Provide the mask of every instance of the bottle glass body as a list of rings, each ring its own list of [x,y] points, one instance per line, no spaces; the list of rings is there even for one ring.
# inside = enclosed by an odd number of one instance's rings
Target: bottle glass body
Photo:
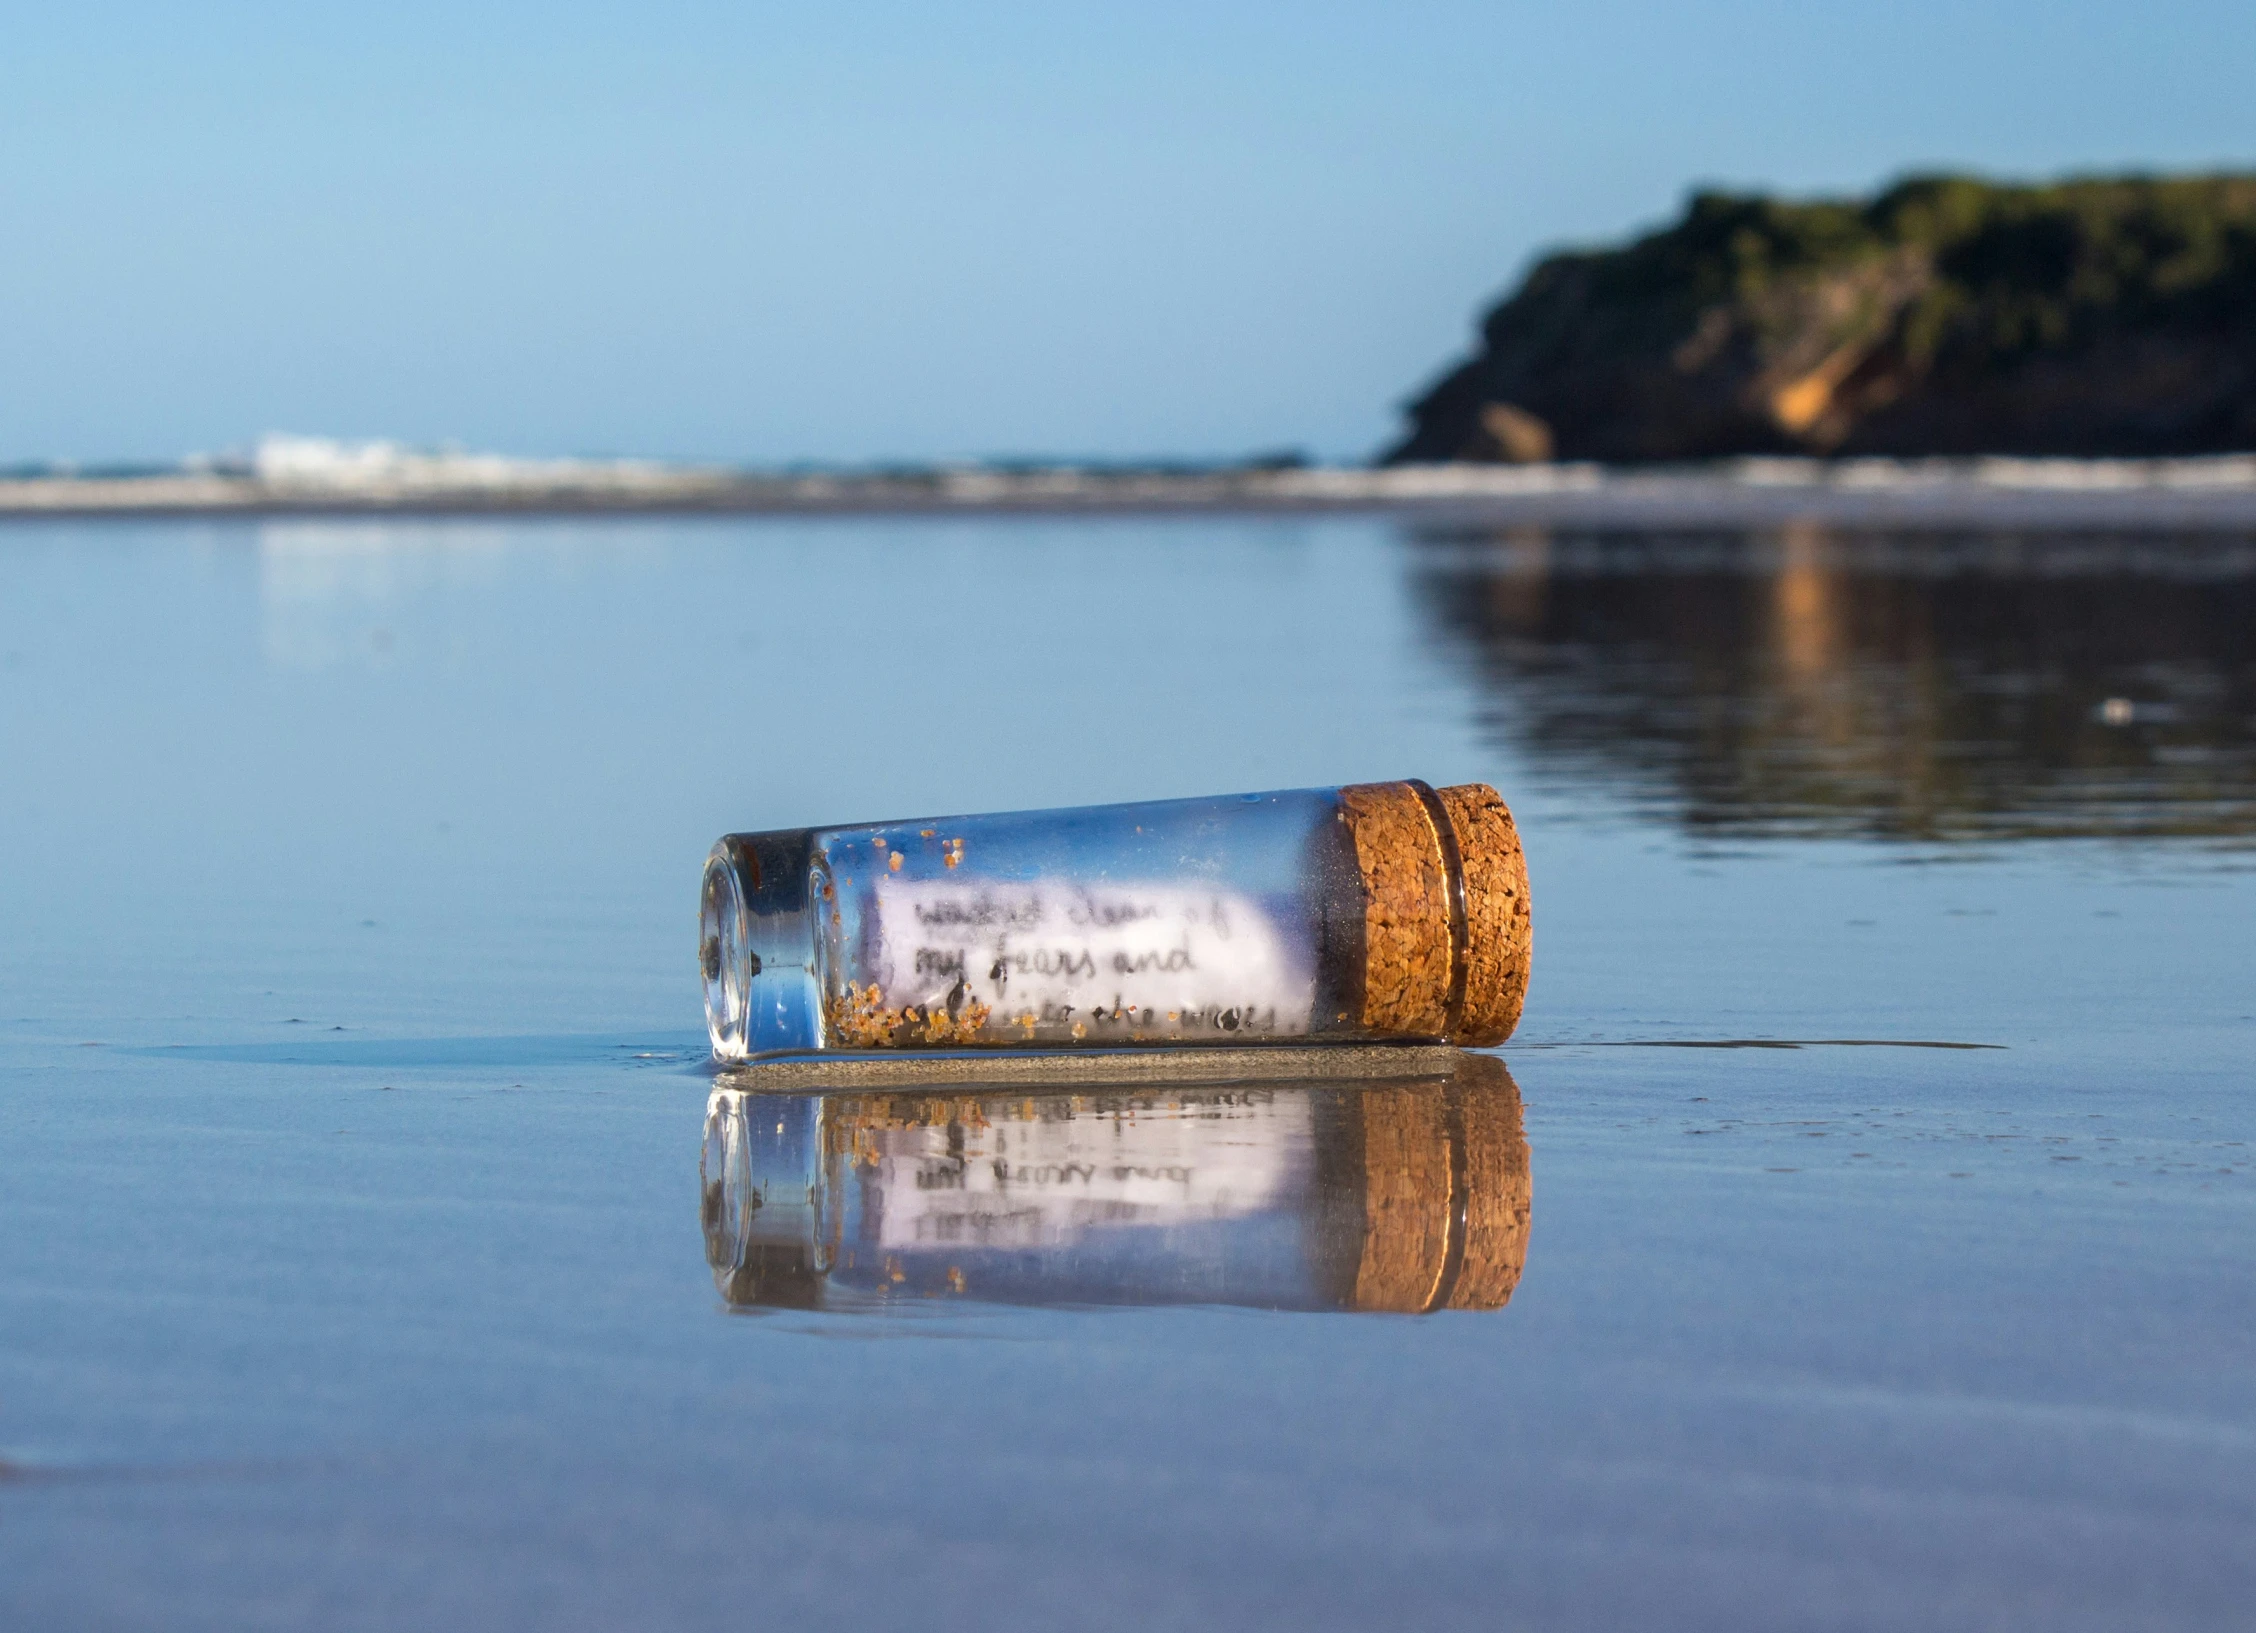
[[[1469,953],[1464,860],[1444,792],[1406,783],[729,835],[715,847],[704,881],[700,952],[714,1053],[723,1062],[802,1053],[1002,1048],[1052,1049],[1366,1041],[1501,1041],[1463,1036]]]

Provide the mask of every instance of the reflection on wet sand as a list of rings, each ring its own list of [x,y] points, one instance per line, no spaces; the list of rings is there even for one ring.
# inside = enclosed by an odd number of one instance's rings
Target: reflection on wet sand
[[[1671,535],[1523,532],[1419,540],[1411,567],[1422,607],[1477,669],[1486,726],[1534,761],[1537,774],[1658,808],[1696,828],[1873,834],[1909,838],[2256,833],[2256,538],[1850,534],[1803,527],[1762,534]]]
[[[996,1092],[794,1094],[747,1092],[724,1079],[710,1097],[702,1163],[704,1236],[717,1287],[733,1307],[871,1306],[903,1299],[970,1299],[1019,1304],[1229,1304],[1288,1309],[1416,1312],[1500,1308],[1510,1299],[1524,1265],[1530,1214],[1530,1168],[1517,1088],[1499,1059],[1465,1054],[1446,1075],[1375,1080]]]

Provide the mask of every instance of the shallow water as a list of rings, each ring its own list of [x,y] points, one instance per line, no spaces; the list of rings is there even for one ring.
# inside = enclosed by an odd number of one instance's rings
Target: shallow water
[[[0,539],[0,1610],[22,1627],[1357,1626],[2238,1627],[2256,1577],[2256,1176],[2256,937],[2256,548],[2239,539],[1416,536],[1375,521],[1189,520],[12,525]],[[1382,1161],[1383,1084],[1192,1116],[1197,1098],[1064,1108],[1042,1139],[1133,1138],[1141,1167],[1222,1174],[1197,1199],[1084,1238],[1074,1254],[752,1298],[716,1195],[693,949],[697,868],[722,830],[1399,777],[1495,781],[1519,811],[1534,874],[1536,982],[1508,1063],[1529,1203],[1506,1303],[1417,1315],[1353,1308],[1424,1250],[1409,1219],[1451,1172],[1480,1206],[1474,1134],[1406,1132]],[[950,1157],[945,1127],[878,1108],[903,1183]]]

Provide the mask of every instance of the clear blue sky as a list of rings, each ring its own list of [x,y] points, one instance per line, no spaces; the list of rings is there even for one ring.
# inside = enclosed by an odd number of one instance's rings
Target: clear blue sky
[[[1197,4],[713,5],[119,4],[15,7],[0,47],[0,459],[162,457],[241,444],[276,429],[540,452],[614,452],[756,461],[1013,454],[1220,454],[1289,446],[1360,457],[1393,432],[1398,402],[1467,341],[1475,313],[1542,248],[1656,223],[1699,181],[1811,191],[1866,188],[1908,168],[1950,166],[2037,177],[2075,169],[2256,163],[2256,6],[2037,0],[1959,3]]]

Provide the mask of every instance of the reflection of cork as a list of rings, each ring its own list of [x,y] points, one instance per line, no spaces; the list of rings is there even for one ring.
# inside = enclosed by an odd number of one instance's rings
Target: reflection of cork
[[[1453,1287],[1447,1291],[1442,1307],[1454,1309],[1495,1309],[1511,1299],[1525,1265],[1531,1216],[1532,1188],[1529,1147],[1524,1133],[1520,1097],[1503,1063],[1491,1057],[1470,1057],[1458,1078],[1462,1091],[1464,1177],[1467,1200],[1461,1268]]]
[[[1416,782],[1352,785],[1341,790],[1341,816],[1352,837],[1363,896],[1363,969],[1361,1026],[1384,1036],[1439,1038],[1474,1047],[1501,1043],[1515,1028],[1525,994],[1532,948],[1525,857],[1508,808],[1494,790],[1480,783],[1435,790]]]
[[[1360,1163],[1362,1186],[1359,1241],[1337,1245],[1342,1273],[1346,1251],[1355,1253],[1352,1284],[1341,1281],[1342,1302],[1355,1309],[1412,1313],[1444,1309],[1495,1309],[1509,1301],[1524,1266],[1531,1209],[1530,1167],[1517,1090],[1501,1060],[1467,1055],[1447,1085],[1429,1083],[1366,1090],[1358,1096],[1361,1150],[1340,1153],[1349,1173]]]
[[[1362,1150],[1363,1181],[1363,1207],[1354,1280],[1346,1302],[1356,1309],[1415,1312],[1429,1309],[1445,1267],[1460,1187],[1452,1182],[1452,1147],[1443,1095],[1431,1085],[1365,1091],[1360,1097]]]

